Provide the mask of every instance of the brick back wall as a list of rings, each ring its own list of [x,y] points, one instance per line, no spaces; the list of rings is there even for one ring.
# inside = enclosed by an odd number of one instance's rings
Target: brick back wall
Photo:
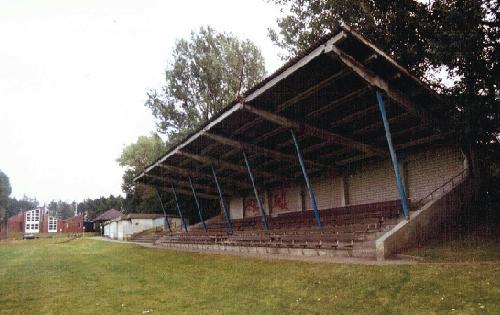
[[[242,197],[239,197],[235,198],[231,198],[229,205],[231,215],[231,218],[235,219],[239,219],[243,218],[243,199]]]
[[[83,219],[84,219],[83,215],[79,215],[74,217],[66,219],[65,220],[59,219],[57,223],[57,228],[59,233],[82,233],[83,231]]]
[[[286,194],[286,212],[297,210],[300,211],[302,206],[301,201],[301,187],[297,185],[291,185],[285,188]],[[278,211],[274,211],[276,209],[273,209],[273,213],[278,213]],[[285,212],[285,210],[283,210],[279,212]]]
[[[346,183],[347,197],[348,205],[366,204],[399,199],[399,195],[391,162],[388,156],[384,161],[371,161],[350,166],[350,172],[345,175],[332,175],[311,179],[313,188],[319,209],[329,209],[343,206],[342,202],[343,196],[343,179]],[[463,156],[458,148],[444,146],[431,148],[407,155],[399,159],[401,171],[407,186],[407,193],[414,203],[464,169]],[[286,204],[286,209],[272,209],[273,213],[296,211],[302,211],[301,189],[304,189],[304,202],[306,211],[312,209],[305,185],[300,182],[272,190],[269,195],[273,196],[279,191],[285,191],[285,200],[279,204]],[[244,216],[258,215],[258,211],[250,212],[244,211]],[[239,208],[235,207],[235,214],[239,214]],[[264,205],[267,211],[268,202],[266,199]],[[240,203],[235,201],[235,205]]]
[[[24,232],[24,213],[20,213],[16,215],[9,218],[7,222],[7,227],[8,233],[15,233]]]
[[[442,147],[434,150],[421,152],[411,156],[407,160],[407,168],[409,192],[409,197],[415,201],[417,201],[421,199],[455,175],[464,169],[464,159],[459,149],[450,147]]]
[[[313,190],[317,203],[318,209],[329,209],[338,207],[342,206],[341,201],[342,200],[341,193],[341,176],[339,175],[333,176],[331,175],[326,177],[320,178],[316,178],[312,180],[312,186]],[[307,189],[304,184],[305,195],[305,206],[306,210],[312,210],[310,199],[308,194]]]
[[[269,193],[270,198],[269,201],[272,206],[272,214],[284,213],[301,209],[300,202],[300,187],[287,185],[282,185],[284,186],[271,190]]]
[[[397,199],[399,197],[396,185],[394,173],[392,169],[391,162],[388,160],[377,162],[372,162],[360,165],[347,177],[349,197],[349,204],[360,204],[391,200]]]

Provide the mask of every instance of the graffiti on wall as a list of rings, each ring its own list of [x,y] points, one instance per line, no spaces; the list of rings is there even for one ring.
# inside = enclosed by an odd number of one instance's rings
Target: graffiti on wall
[[[290,211],[288,199],[288,189],[284,188],[280,188],[270,192],[270,200],[272,208],[271,212],[274,213],[286,212]],[[243,201],[244,209],[244,216],[247,217],[259,216],[260,214],[256,198],[251,196],[246,196]],[[265,194],[260,194],[261,200],[265,209],[267,209]]]
[[[249,217],[258,216],[260,215],[257,201],[255,197],[250,197],[248,196],[244,198],[244,213],[245,217]],[[260,198],[263,205],[265,205],[266,199],[264,194],[260,194]]]
[[[289,211],[287,196],[287,189],[277,189],[279,190],[272,191],[271,194],[271,200],[272,208],[273,212],[277,213],[287,211]]]

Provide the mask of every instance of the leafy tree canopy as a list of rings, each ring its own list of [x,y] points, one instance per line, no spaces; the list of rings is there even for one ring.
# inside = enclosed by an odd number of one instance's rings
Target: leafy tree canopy
[[[6,218],[8,218],[17,214],[22,211],[33,209],[39,206],[39,203],[36,198],[31,198],[25,195],[20,199],[13,198],[9,198],[8,206],[7,207]]]
[[[75,202],[71,203],[59,200],[59,201],[52,200],[47,207],[49,211],[49,214],[56,217],[64,219],[69,218],[74,216],[75,214],[76,203]]]
[[[6,209],[8,205],[9,197],[12,191],[12,190],[8,176],[0,170],[0,222],[3,222],[6,218]]]
[[[79,203],[78,204],[78,213],[82,213],[87,215],[88,219],[93,219],[102,212],[112,209],[121,210],[126,212],[128,206],[127,202],[123,197],[119,196],[110,195],[109,197],[102,197],[94,199],[86,199]]]
[[[265,75],[264,59],[258,47],[249,40],[240,40],[231,34],[217,32],[210,27],[203,27],[197,32],[192,32],[189,39],[181,39],[177,41],[172,53],[172,61],[168,66],[165,72],[165,85],[161,91],[152,90],[148,94],[148,99],[145,105],[150,108],[156,120],[158,132],[168,135],[169,143],[175,141],[218,112],[226,105],[239,96],[241,92],[259,82]]]
[[[135,143],[130,144],[124,147],[120,156],[117,160],[120,166],[125,167],[125,172],[123,178],[122,190],[126,193],[131,193],[133,189],[134,185],[132,181],[134,176],[139,173],[165,153],[166,149],[166,144],[157,133],[152,133],[148,136],[140,136]]]
[[[127,205],[131,207],[133,212],[148,212],[156,209],[161,211],[156,195],[156,192],[149,186],[133,183],[133,178],[161,156],[166,150],[166,144],[157,133],[152,133],[148,136],[140,136],[135,143],[125,146],[120,157],[117,160],[120,166],[124,167],[125,171],[123,176],[122,189],[127,194]]]

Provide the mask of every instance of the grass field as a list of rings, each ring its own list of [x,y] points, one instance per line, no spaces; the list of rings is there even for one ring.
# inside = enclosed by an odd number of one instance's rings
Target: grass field
[[[0,314],[139,314],[213,313],[234,314],[296,314],[313,313],[336,314],[447,314],[500,314],[500,265],[496,263],[482,264],[431,264],[374,266],[370,265],[351,265],[270,260],[168,251],[86,239],[72,241],[48,240],[0,242]]]

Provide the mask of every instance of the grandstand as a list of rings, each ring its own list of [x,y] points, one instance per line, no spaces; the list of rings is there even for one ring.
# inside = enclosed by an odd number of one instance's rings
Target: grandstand
[[[135,178],[134,182],[150,185],[169,193],[172,199],[162,205],[171,206],[182,218],[183,212],[178,202],[182,198],[196,205],[201,222],[180,231],[167,233],[156,243],[175,248],[210,249],[309,255],[356,256],[383,259],[404,248],[424,240],[454,217],[458,216],[463,205],[468,202],[473,185],[468,174],[468,160],[456,142],[452,127],[444,114],[451,106],[430,88],[383,52],[347,26],[343,25],[279,69],[263,81],[236,99],[204,125],[184,139]],[[220,215],[209,220],[204,215],[209,198],[219,200]]]

